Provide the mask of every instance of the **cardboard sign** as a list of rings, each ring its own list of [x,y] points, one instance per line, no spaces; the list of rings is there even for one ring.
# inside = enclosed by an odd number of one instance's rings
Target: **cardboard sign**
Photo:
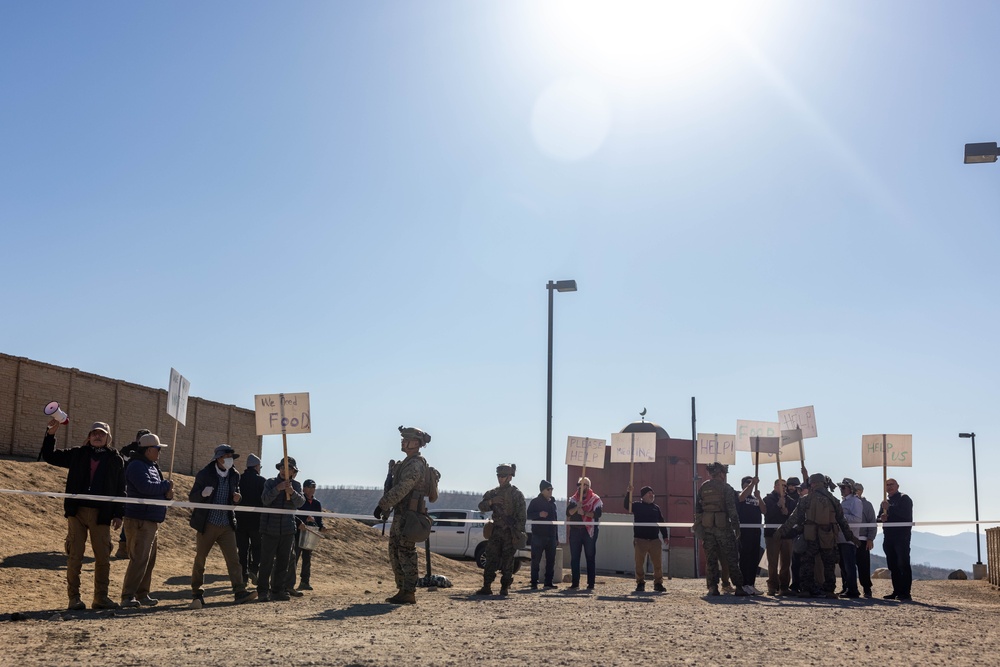
[[[888,467],[912,467],[912,435],[885,434],[885,462]],[[883,463],[883,434],[864,435],[862,441],[862,467],[881,467]]]
[[[166,409],[168,415],[172,417],[182,425],[186,425],[186,416],[190,386],[190,382],[178,373],[175,369],[171,368],[170,373],[167,408]]]
[[[792,444],[801,442],[803,437],[801,429],[795,429],[791,430],[785,430],[781,431],[781,447],[792,445]]]
[[[566,465],[594,468],[603,468],[605,459],[605,449],[607,442],[603,439],[569,436],[567,440]]]
[[[611,463],[619,462],[654,463],[656,455],[656,433],[650,432],[646,433],[613,433],[611,437]]]
[[[817,431],[815,415],[815,411],[813,406],[806,406],[804,407],[778,411],[780,427],[782,431],[788,431],[796,429],[801,429],[803,438],[813,438],[817,437]]]
[[[311,424],[309,398],[309,393],[255,395],[255,414],[257,435],[311,433]]]
[[[783,464],[787,462],[793,463],[800,462],[802,457],[800,443],[796,442],[789,445],[780,447],[780,462]],[[778,456],[774,453],[766,453],[762,452],[759,456],[759,464],[778,463]],[[753,463],[757,463],[757,455],[751,453],[751,459]],[[761,438],[761,442],[764,443],[764,438]]]
[[[780,437],[780,425],[776,422],[768,422],[744,420],[737,420],[736,447],[736,451],[753,451],[751,444],[751,438],[756,436],[765,437]]]
[[[735,465],[736,461],[735,435],[698,433],[696,464],[704,464],[716,462],[728,465]]]
[[[772,453],[776,454],[779,452],[781,445],[781,439],[776,437],[763,437],[757,436],[751,438],[751,451],[757,453]]]

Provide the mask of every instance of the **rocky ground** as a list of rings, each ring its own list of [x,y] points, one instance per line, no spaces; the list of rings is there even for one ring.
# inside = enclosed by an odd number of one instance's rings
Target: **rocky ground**
[[[884,659],[895,665],[989,664],[1000,649],[1000,593],[982,581],[917,581],[912,604],[873,600],[808,600],[760,597],[704,597],[703,581],[668,580],[666,594],[632,594],[633,582],[624,578],[600,577],[594,592],[529,591],[524,572],[516,574],[514,591],[506,598],[473,596],[482,579],[471,563],[434,557],[434,570],[451,578],[455,587],[419,592],[417,606],[391,606],[382,600],[393,592],[383,538],[377,532],[348,520],[335,520],[314,564],[313,591],[289,601],[234,606],[220,555],[209,557],[207,608],[187,609],[193,539],[180,510],[165,523],[153,594],[162,600],[158,607],[123,611],[65,612],[65,558],[60,554],[64,528],[59,501],[0,495],[0,641],[4,647],[3,664],[34,665],[271,665],[399,665],[540,664],[544,665],[755,664],[870,663]],[[43,464],[0,461],[0,488],[48,487],[57,481]],[[112,566],[112,597],[116,597],[126,567],[124,560]],[[91,591],[93,563],[88,558],[83,573],[85,592]],[[889,581],[876,581],[876,595],[888,593]]]

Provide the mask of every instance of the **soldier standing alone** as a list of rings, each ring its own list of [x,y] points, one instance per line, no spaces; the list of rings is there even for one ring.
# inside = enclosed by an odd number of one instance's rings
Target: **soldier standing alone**
[[[507,595],[513,580],[514,555],[516,550],[523,547],[525,543],[526,505],[524,495],[510,483],[516,471],[516,464],[500,464],[495,471],[500,485],[485,493],[478,507],[483,512],[492,511],[493,530],[486,547],[486,558],[483,587],[477,591],[476,595],[492,595],[491,585],[496,576],[497,569],[501,570],[501,586],[500,595]]]
[[[407,455],[404,460],[394,463],[391,473],[391,485],[386,490],[374,512],[375,519],[384,520],[391,508],[394,518],[389,539],[389,556],[398,592],[385,600],[393,604],[416,604],[415,592],[418,575],[418,561],[414,542],[406,539],[403,534],[405,513],[409,510],[424,510],[424,497],[427,493],[426,483],[428,464],[420,454],[420,449],[431,441],[431,436],[418,428],[400,426],[401,450]]]
[[[748,593],[743,589],[743,579],[738,563],[737,537],[741,531],[735,503],[736,492],[724,479],[729,469],[726,465],[716,462],[708,465],[707,469],[711,477],[699,489],[696,504],[693,529],[697,537],[703,541],[707,564],[707,578],[708,594],[712,596],[721,595],[718,587],[719,579],[719,562],[722,558],[727,562],[737,597]]]

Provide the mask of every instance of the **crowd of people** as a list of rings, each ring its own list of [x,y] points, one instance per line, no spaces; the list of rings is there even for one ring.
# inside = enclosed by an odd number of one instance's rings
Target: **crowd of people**
[[[870,554],[876,533],[875,522],[911,524],[912,502],[891,478],[886,483],[887,496],[877,516],[861,485],[846,477],[837,485],[824,475],[802,472],[806,485],[796,477],[775,480],[772,491],[762,498],[757,477],[743,477],[739,492],[727,483],[728,466],[714,462],[708,466],[709,479],[698,489],[692,530],[705,547],[707,595],[716,596],[730,587],[737,596],[763,594],[754,586],[762,553],[767,553],[767,595],[871,597]],[[324,531],[314,480],[297,481],[298,465],[291,456],[276,464],[276,476],[264,479],[259,456],[249,454],[242,475],[233,465],[240,456],[231,445],[219,444],[209,462],[196,474],[188,501],[220,508],[195,507],[189,523],[196,533],[191,582],[193,609],[205,606],[205,561],[216,545],[224,557],[235,603],[287,600],[311,589],[311,551],[299,545],[302,531]],[[67,498],[64,504],[67,521],[67,589],[70,610],[85,609],[79,577],[88,536],[95,558],[93,609],[157,605],[149,590],[157,551],[157,532],[167,513],[162,504],[123,503]],[[531,504],[513,483],[517,465],[505,462],[496,467],[497,486],[484,494],[478,509],[493,513],[483,532],[487,542],[483,584],[476,595],[493,595],[492,583],[500,572],[500,595],[507,595],[512,584],[516,551],[527,545],[526,521],[531,520],[530,588],[558,588],[553,579],[559,520],[551,483],[543,479]],[[66,493],[170,501],[175,487],[158,468],[159,451],[168,446],[146,429],[121,454],[113,448],[110,425],[95,421],[83,446],[55,449],[59,421],[52,419],[46,431],[40,456],[48,463],[68,469]],[[382,497],[373,513],[377,520],[393,518],[388,550],[398,592],[386,600],[393,604],[414,604],[418,577],[416,546],[430,535],[427,496],[436,497],[438,474],[420,454],[432,437],[420,428],[399,426],[403,460],[391,461]],[[603,502],[587,477],[582,477],[566,508],[572,589],[580,589],[582,558],[586,558],[586,589],[595,588],[598,539]],[[653,563],[653,592],[664,592],[661,547],[669,537],[653,488],[643,486],[636,500],[629,485],[623,508],[633,515],[636,592],[645,592],[646,559]],[[886,599],[910,600],[912,575],[909,562],[910,526],[884,526],[884,548],[894,588]],[[123,528],[123,548],[129,560],[118,603],[108,596],[112,529]],[[287,509],[283,512],[233,511],[232,507]],[[833,572],[839,562],[843,587],[838,595]],[[839,487],[840,499],[830,493]]]
[[[314,499],[315,482],[306,479],[304,486],[294,479],[299,472],[293,457],[278,462],[276,477],[264,480],[260,473],[261,460],[251,453],[242,474],[233,467],[240,454],[227,443],[216,446],[212,459],[196,475],[187,500],[204,505],[219,505],[219,509],[196,507],[191,513],[190,525],[195,531],[195,552],[191,578],[191,608],[202,608],[205,604],[205,569],[207,557],[217,545],[224,558],[235,604],[261,600],[286,600],[310,589],[310,551],[299,548],[296,536],[304,530],[323,530],[321,517],[284,513],[262,513],[229,509],[234,506],[320,512],[320,502]],[[66,543],[68,610],[87,609],[81,594],[82,561],[88,538],[96,561],[91,609],[109,609],[155,606],[159,601],[151,596],[151,582],[156,561],[158,528],[166,516],[166,505],[66,498],[63,505],[68,527]],[[68,469],[65,493],[167,501],[174,500],[174,482],[164,478],[158,462],[161,450],[168,446],[146,428],[138,432],[135,441],[120,451],[112,447],[112,428],[105,422],[93,422],[84,445],[56,450],[56,434],[62,424],[53,418],[47,426],[40,457],[49,464]],[[119,549],[128,559],[119,602],[109,596],[112,530],[123,529]],[[301,579],[295,587],[297,562],[302,561]]]

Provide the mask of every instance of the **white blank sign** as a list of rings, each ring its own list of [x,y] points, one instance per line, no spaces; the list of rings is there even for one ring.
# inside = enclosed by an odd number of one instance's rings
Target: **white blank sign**
[[[175,369],[171,368],[170,375],[168,395],[167,414],[175,419],[180,425],[185,425],[190,386],[190,382],[178,373]]]

